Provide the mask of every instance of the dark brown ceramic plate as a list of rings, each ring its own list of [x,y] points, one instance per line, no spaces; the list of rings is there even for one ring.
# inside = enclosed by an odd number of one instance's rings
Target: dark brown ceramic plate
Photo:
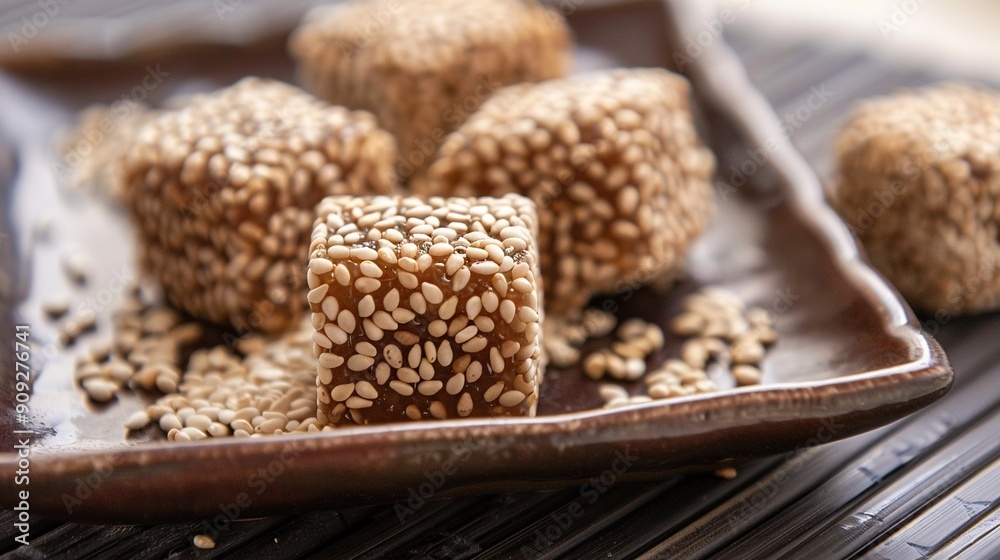
[[[30,324],[37,359],[27,424],[31,446],[29,486],[16,485],[17,456],[12,451],[20,424],[13,411],[12,379],[4,378],[0,499],[5,507],[17,505],[16,490],[29,489],[31,513],[90,520],[131,522],[217,516],[249,516],[410,498],[413,508],[429,497],[562,487],[597,479],[580,491],[599,489],[612,480],[652,479],[687,470],[703,470],[846,437],[889,423],[930,403],[948,391],[953,375],[939,346],[919,325],[895,291],[862,261],[847,229],[824,203],[817,179],[785,138],[774,114],[748,81],[732,51],[711,30],[714,22],[691,15],[682,4],[636,1],[577,5],[568,15],[580,44],[579,66],[679,66],[693,81],[704,132],[719,156],[719,214],[690,257],[690,278],[667,294],[627,289],[605,300],[623,317],[640,316],[663,324],[676,312],[681,296],[705,284],[721,285],[774,312],[781,339],[766,357],[764,386],[735,389],[730,386],[715,394],[601,410],[595,384],[574,370],[548,372],[537,418],[445,421],[345,429],[313,435],[168,443],[152,433],[126,441],[123,420],[144,404],[142,398],[128,394],[107,408],[88,406],[69,378],[74,353],[51,345],[52,328],[39,316],[38,302],[55,293],[69,293],[106,314],[120,296],[121,279],[132,270],[126,222],[109,202],[66,188],[49,148],[54,130],[86,103],[112,101],[141,83],[149,63],[170,74],[148,94],[154,100],[169,93],[226,84],[249,72],[289,79],[289,63],[274,49],[179,58],[122,61],[54,74],[0,75],[0,115],[10,124],[19,167],[8,199],[22,263],[14,269],[25,290],[16,317]],[[87,252],[99,266],[86,290],[72,290],[58,273],[58,256],[72,247]],[[46,239],[36,225],[48,218],[56,223]],[[678,351],[672,339],[658,360]]]

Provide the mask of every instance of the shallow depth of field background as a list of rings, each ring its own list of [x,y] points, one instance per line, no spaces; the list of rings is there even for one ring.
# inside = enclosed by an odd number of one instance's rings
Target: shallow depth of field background
[[[735,11],[735,24],[774,36],[783,36],[789,39],[810,39],[843,46],[866,46],[897,59],[905,59],[930,68],[937,68],[948,74],[957,74],[1000,79],[1000,3],[995,0],[716,0],[717,7],[728,7]]]

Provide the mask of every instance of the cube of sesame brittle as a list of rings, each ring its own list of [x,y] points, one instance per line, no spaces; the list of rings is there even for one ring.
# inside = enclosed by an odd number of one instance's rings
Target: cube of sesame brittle
[[[327,197],[319,205],[310,248],[308,301],[312,312],[314,351],[317,356],[318,418],[328,424],[357,424],[438,418],[534,415],[542,372],[539,364],[541,297],[539,286],[536,210],[529,198],[511,194],[500,198]]]
[[[167,300],[199,319],[230,325],[243,332],[258,330],[276,332],[293,324],[302,313],[302,264],[316,205],[327,194],[383,194],[397,191],[391,165],[397,154],[393,138],[377,126],[372,115],[329,105],[294,87],[271,80],[247,77],[234,85],[209,94],[196,96],[178,111],[165,111],[139,128],[121,163],[124,201],[137,227],[140,259],[146,272],[162,284]]]
[[[495,93],[463,124],[446,138],[425,177],[410,184],[415,194],[423,196],[499,196],[513,192],[530,196],[538,206],[541,268],[545,276],[546,304],[551,313],[566,314],[583,308],[593,294],[614,292],[678,270],[691,243],[704,230],[713,206],[710,178],[715,166],[712,154],[699,139],[691,114],[688,83],[682,76],[658,69],[630,69],[586,73],[559,80],[509,86]]]

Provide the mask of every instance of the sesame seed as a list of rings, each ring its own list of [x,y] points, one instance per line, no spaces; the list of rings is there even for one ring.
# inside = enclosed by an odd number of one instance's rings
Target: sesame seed
[[[483,369],[482,365],[479,361],[475,361],[470,363],[465,371],[466,379],[469,384],[474,383],[480,379]]]
[[[473,296],[467,300],[466,305],[466,313],[470,319],[475,319],[478,315],[482,309],[482,302],[480,296]]]
[[[483,336],[477,336],[461,345],[464,352],[471,353],[477,352],[482,350],[487,347],[488,342],[487,338]]]
[[[446,392],[451,395],[457,394],[464,389],[466,381],[465,375],[461,373],[458,373],[450,377],[446,385]]]
[[[466,251],[466,255],[470,260],[477,261],[482,261],[489,258],[489,253],[485,249],[476,247],[469,247]]]
[[[416,368],[419,366],[422,356],[422,351],[421,346],[418,344],[412,347],[409,352],[407,360],[408,364],[411,368]]]
[[[405,324],[410,322],[416,317],[415,313],[407,309],[401,308],[396,308],[391,314],[392,319],[397,325],[391,328],[385,330],[393,330],[398,327],[398,324]],[[375,316],[378,317],[379,313],[378,311]]]
[[[394,288],[386,293],[383,299],[383,308],[385,312],[392,313],[398,306],[400,302],[400,295],[398,289]]]
[[[330,397],[335,401],[339,402],[346,401],[353,393],[356,386],[352,383],[346,383],[335,386],[330,392]]]
[[[483,275],[492,275],[500,271],[500,266],[498,263],[490,261],[481,261],[470,264],[469,268],[472,273]]]
[[[312,333],[311,337],[314,342],[321,347],[328,349],[332,348],[333,344],[327,336],[322,333],[317,331],[317,332]]]
[[[500,297],[506,297],[508,289],[508,283],[505,276],[502,274],[498,273],[493,275],[491,283],[496,291]]]
[[[473,402],[470,394],[467,392],[463,393],[459,399],[457,406],[457,411],[458,415],[462,417],[466,417],[470,415],[473,409]]]
[[[375,311],[375,303],[371,293],[363,297],[358,303],[358,315],[361,317],[370,317]]]
[[[347,333],[353,333],[356,327],[356,320],[354,316],[350,311],[344,309],[337,315],[337,325]]]
[[[483,395],[485,401],[489,403],[497,399],[503,391],[505,387],[503,381],[498,381],[487,390]]]
[[[486,312],[491,313],[495,313],[500,304],[499,299],[495,292],[489,291],[481,295],[482,305]]]
[[[357,279],[354,284],[355,288],[362,293],[369,294],[378,290],[381,286],[380,281],[374,278],[363,277]]]
[[[342,329],[336,324],[332,323],[329,323],[324,326],[323,331],[332,343],[337,344],[343,344],[347,342],[348,336],[347,332]]]
[[[402,353],[398,346],[392,344],[388,344],[383,349],[383,355],[390,366],[394,368],[399,368],[403,366],[403,360]]]
[[[443,388],[443,382],[436,380],[426,380],[419,383],[417,389],[420,394],[427,396],[432,396],[438,393]]]
[[[467,266],[463,266],[455,273],[452,279],[452,287],[454,292],[461,292],[467,285],[471,278],[471,272]]]
[[[515,355],[520,350],[521,346],[519,342],[512,340],[506,340],[502,345],[500,351],[502,358],[509,358]]]
[[[515,291],[522,294],[530,293],[533,289],[531,284],[526,278],[520,277],[522,278],[515,278],[511,283],[511,288]]]
[[[397,378],[401,381],[405,383],[417,383],[421,381],[419,374],[413,369],[406,367],[402,367],[397,370]]]
[[[353,409],[362,409],[371,407],[374,403],[372,401],[358,396],[351,396],[346,400],[346,404],[348,408]]]
[[[415,405],[409,405],[405,410],[407,417],[413,420],[421,420],[421,414],[418,407]]]
[[[312,304],[320,304],[323,300],[327,293],[329,289],[329,284],[323,284],[309,291],[307,297],[308,302]]]
[[[309,267],[312,272],[319,275],[330,273],[333,270],[334,266],[332,262],[326,259],[315,258],[310,260]]]
[[[408,289],[416,289],[420,284],[419,278],[413,274],[409,272],[403,271],[398,271],[397,277],[399,281],[402,286]]]
[[[412,386],[408,384],[398,380],[393,380],[389,382],[390,388],[399,394],[403,396],[410,396],[415,392]]]
[[[448,340],[443,340],[437,350],[438,362],[444,366],[448,366],[452,363],[453,357],[453,353],[451,345]]]
[[[424,342],[424,354],[427,361],[432,364],[437,360],[437,349],[434,343],[428,340]]]
[[[351,258],[362,261],[373,261],[378,259],[378,254],[376,250],[368,247],[355,247],[350,250]]]
[[[339,303],[337,299],[331,296],[327,296],[323,301],[321,307],[324,315],[331,321],[335,320],[339,312]]]
[[[506,407],[513,407],[523,402],[526,397],[524,393],[516,390],[512,390],[503,393],[499,398],[499,405]]]
[[[537,312],[529,306],[524,306],[519,309],[517,314],[520,319],[526,323],[537,323],[539,320],[539,316]]]
[[[351,277],[350,272],[346,266],[342,264],[338,264],[334,270],[334,275],[336,280],[340,285],[344,286],[348,286],[351,281]]]
[[[444,298],[441,289],[435,285],[427,282],[424,282],[421,286],[421,292],[428,302],[434,304],[440,304]]]
[[[421,378],[427,380],[431,379],[435,376],[435,371],[433,366],[425,357],[421,362],[419,366],[418,372]]]
[[[343,357],[333,353],[323,352],[318,359],[319,365],[325,368],[335,368],[340,366],[346,361]]]
[[[478,328],[474,325],[469,325],[463,329],[457,334],[455,336],[455,343],[462,344],[472,339],[478,332]]]
[[[401,344],[405,346],[410,346],[419,342],[420,341],[420,337],[414,333],[407,331],[396,331],[393,335],[396,340]]]
[[[378,392],[375,388],[370,382],[366,381],[360,381],[356,383],[356,387],[355,389],[358,395],[364,398],[372,400],[378,398]]]
[[[458,302],[458,296],[452,296],[444,301],[438,309],[438,316],[443,320],[450,320],[456,313]]]
[[[500,315],[504,321],[509,324],[514,320],[516,313],[516,307],[513,301],[509,300],[504,300],[499,306]]]
[[[503,372],[505,364],[504,360],[500,353],[499,349],[495,347],[491,347],[489,353],[490,365],[494,372],[498,373]]]
[[[365,341],[363,341],[356,344],[355,349],[358,353],[364,356],[373,357],[373,358],[378,355],[378,352],[374,345]]]
[[[365,318],[362,323],[362,327],[365,334],[370,340],[379,341],[384,337],[384,331],[375,324],[371,319]]]
[[[383,274],[382,269],[375,263],[371,261],[363,261],[359,266],[360,270],[365,276],[373,278],[381,278]]]
[[[463,255],[458,253],[452,253],[445,262],[445,271],[448,276],[452,276],[465,264],[465,259]]]
[[[416,313],[423,314],[427,312],[427,303],[428,301],[422,293],[418,292],[412,292],[409,297],[410,308]]]
[[[446,409],[444,405],[441,401],[433,401],[429,407],[429,411],[432,416],[437,419],[447,419],[447,414]]]
[[[333,245],[327,248],[327,254],[330,259],[335,260],[343,260],[349,258],[350,254],[350,248],[342,245]]]
[[[431,322],[428,326],[427,330],[430,335],[434,337],[439,337],[443,336],[447,333],[448,329],[448,324],[444,321],[439,319]]]
[[[371,367],[374,363],[374,359],[372,357],[356,354],[347,359],[347,364],[348,368],[353,371],[362,371]]]

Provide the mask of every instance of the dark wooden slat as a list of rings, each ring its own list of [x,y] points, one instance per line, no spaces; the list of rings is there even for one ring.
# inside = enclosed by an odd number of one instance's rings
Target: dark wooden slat
[[[1000,409],[988,415],[939,450],[899,476],[880,486],[877,492],[858,501],[824,522],[822,528],[805,541],[789,551],[787,558],[816,558],[824,555],[849,556],[863,548],[873,539],[877,539],[919,511],[928,503],[957,485],[1000,453],[1000,440],[996,436],[1000,428]]]
[[[865,552],[866,556],[887,560],[918,560],[936,552],[950,540],[978,523],[1000,504],[1000,460],[996,460],[945,496],[889,537]]]
[[[109,540],[105,548],[99,551],[98,557],[104,559],[126,559],[142,557],[149,558],[165,558],[172,552],[192,546],[191,538],[202,531],[199,523],[188,523],[186,524],[169,524],[146,527],[144,531],[127,539]]]
[[[486,515],[466,520],[465,524],[454,529],[453,533],[423,548],[418,547],[417,551],[425,558],[437,560],[462,560],[470,558],[502,541],[568,501],[575,495],[573,489],[555,492],[505,495],[495,497],[498,501],[493,510]]]
[[[990,531],[978,539],[969,546],[951,557],[955,560],[970,560],[993,559],[1000,558],[1000,526],[994,526]]]
[[[393,510],[389,508],[378,511],[369,522],[363,525],[343,539],[336,540],[309,556],[313,558],[327,558],[332,557],[357,558],[378,557],[384,551],[434,528],[438,521],[445,522],[444,511],[451,518],[476,515],[485,501],[481,498],[465,498],[460,500],[428,502],[401,523]]]
[[[566,557],[585,559],[626,558],[638,553],[690,521],[699,517],[701,512],[755,484],[761,477],[781,462],[780,458],[770,458],[753,462],[739,467],[737,477],[730,480],[720,480],[711,475],[690,476],[679,480],[673,489],[626,516],[612,526],[605,528],[593,538],[569,551]],[[697,497],[691,498],[697,492]]]
[[[757,556],[774,555],[793,544],[808,537],[817,526],[858,496],[870,491],[895,471],[905,468],[912,461],[919,461],[923,454],[930,453],[945,442],[958,427],[972,423],[975,418],[992,410],[1000,397],[1000,386],[987,375],[969,376],[970,383],[950,393],[936,406],[927,409],[905,421],[902,426],[836,473],[832,473],[828,481],[725,549],[717,558],[741,558],[748,553]],[[995,352],[982,357],[988,363],[995,362]]]
[[[626,515],[655,499],[659,499],[664,492],[674,485],[673,481],[651,485],[636,485],[615,487],[613,481],[606,487],[599,479],[595,482],[589,482],[579,487],[573,499],[504,541],[486,551],[476,558],[507,558],[528,557],[542,559],[558,557],[600,530],[613,524]]]
[[[979,522],[960,534],[957,535],[949,542],[936,551],[937,556],[941,558],[952,558],[957,556],[963,551],[971,547],[982,538],[986,537],[989,533],[1000,530],[1000,507],[996,507],[984,516]]]
[[[349,530],[341,517],[334,511],[325,511],[306,514],[287,518],[283,524],[242,543],[238,546],[227,551],[228,555],[237,558],[252,558],[260,560],[278,560],[305,556],[319,549],[326,543]]]
[[[888,427],[838,442],[792,454],[779,466],[767,472],[755,483],[671,534],[664,534],[654,548],[642,555],[643,559],[688,558],[704,558],[717,552],[742,534],[773,514],[789,506],[800,496],[818,486],[839,470],[845,462],[884,437]]]
[[[14,526],[16,517],[14,511],[10,510],[2,510],[0,513],[0,553],[5,553],[18,548],[22,546],[13,539],[21,533]],[[37,539],[53,529],[62,525],[61,521],[32,517],[31,516],[30,521],[29,542]]]

